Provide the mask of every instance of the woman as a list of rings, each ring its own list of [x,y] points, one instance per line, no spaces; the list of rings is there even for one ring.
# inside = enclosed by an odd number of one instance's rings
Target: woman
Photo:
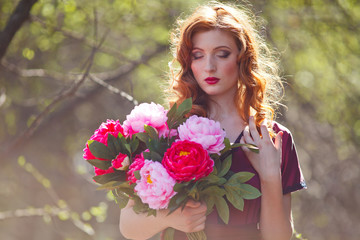
[[[174,60],[180,63],[180,70],[171,69],[172,74],[170,92],[172,96],[169,104],[181,103],[185,98],[193,97],[193,107],[191,114],[208,117],[220,122],[231,142],[249,143],[257,145],[260,150],[258,154],[250,152],[247,148],[233,150],[233,172],[246,171],[256,173],[248,183],[261,190],[262,197],[254,200],[246,200],[243,212],[231,207],[229,225],[222,224],[215,211],[206,217],[206,207],[204,203],[189,201],[183,210],[179,209],[169,215],[167,210],[159,210],[156,217],[134,214],[131,201],[121,212],[120,221],[120,230],[125,237],[133,239],[146,239],[169,227],[176,228],[175,239],[186,239],[185,232],[193,232],[205,230],[209,239],[241,239],[288,240],[292,237],[291,192],[307,187],[303,180],[291,134],[286,128],[273,121],[274,106],[277,102],[276,98],[282,87],[274,62],[269,56],[267,48],[254,29],[247,13],[232,6],[212,2],[196,9],[194,13],[184,21],[179,21],[179,27],[173,32]]]

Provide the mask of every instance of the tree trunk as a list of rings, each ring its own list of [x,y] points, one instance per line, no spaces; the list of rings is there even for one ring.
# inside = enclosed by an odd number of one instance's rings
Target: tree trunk
[[[9,18],[3,31],[0,32],[0,61],[4,55],[14,36],[21,26],[29,17],[30,11],[32,7],[37,1],[38,0],[21,0],[18,4],[16,8],[13,12]]]

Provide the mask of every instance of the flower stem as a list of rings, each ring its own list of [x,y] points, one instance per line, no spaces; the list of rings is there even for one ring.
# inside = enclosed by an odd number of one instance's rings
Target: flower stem
[[[189,240],[206,240],[207,238],[207,237],[204,231],[197,231],[199,232],[186,233],[187,236]]]

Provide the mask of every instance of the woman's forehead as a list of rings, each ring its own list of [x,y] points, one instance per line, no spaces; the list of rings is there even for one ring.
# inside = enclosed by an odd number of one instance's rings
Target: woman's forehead
[[[218,48],[222,46],[230,48],[237,48],[236,43],[234,38],[231,34],[230,32],[223,30],[219,29],[215,29],[213,30],[203,31],[195,33],[192,38],[193,48],[206,49],[211,49]]]

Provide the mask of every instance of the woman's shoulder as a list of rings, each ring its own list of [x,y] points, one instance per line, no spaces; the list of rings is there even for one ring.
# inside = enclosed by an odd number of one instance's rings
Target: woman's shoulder
[[[276,132],[276,134],[281,131],[284,133],[283,136],[283,142],[286,139],[288,139],[292,141],[292,134],[290,130],[288,128],[276,121],[272,121],[272,128],[275,134]]]
[[[289,129],[283,125],[276,121],[272,121],[272,130],[273,128],[274,132],[279,133],[277,132],[283,131],[285,134],[285,132],[290,134],[291,133]]]

